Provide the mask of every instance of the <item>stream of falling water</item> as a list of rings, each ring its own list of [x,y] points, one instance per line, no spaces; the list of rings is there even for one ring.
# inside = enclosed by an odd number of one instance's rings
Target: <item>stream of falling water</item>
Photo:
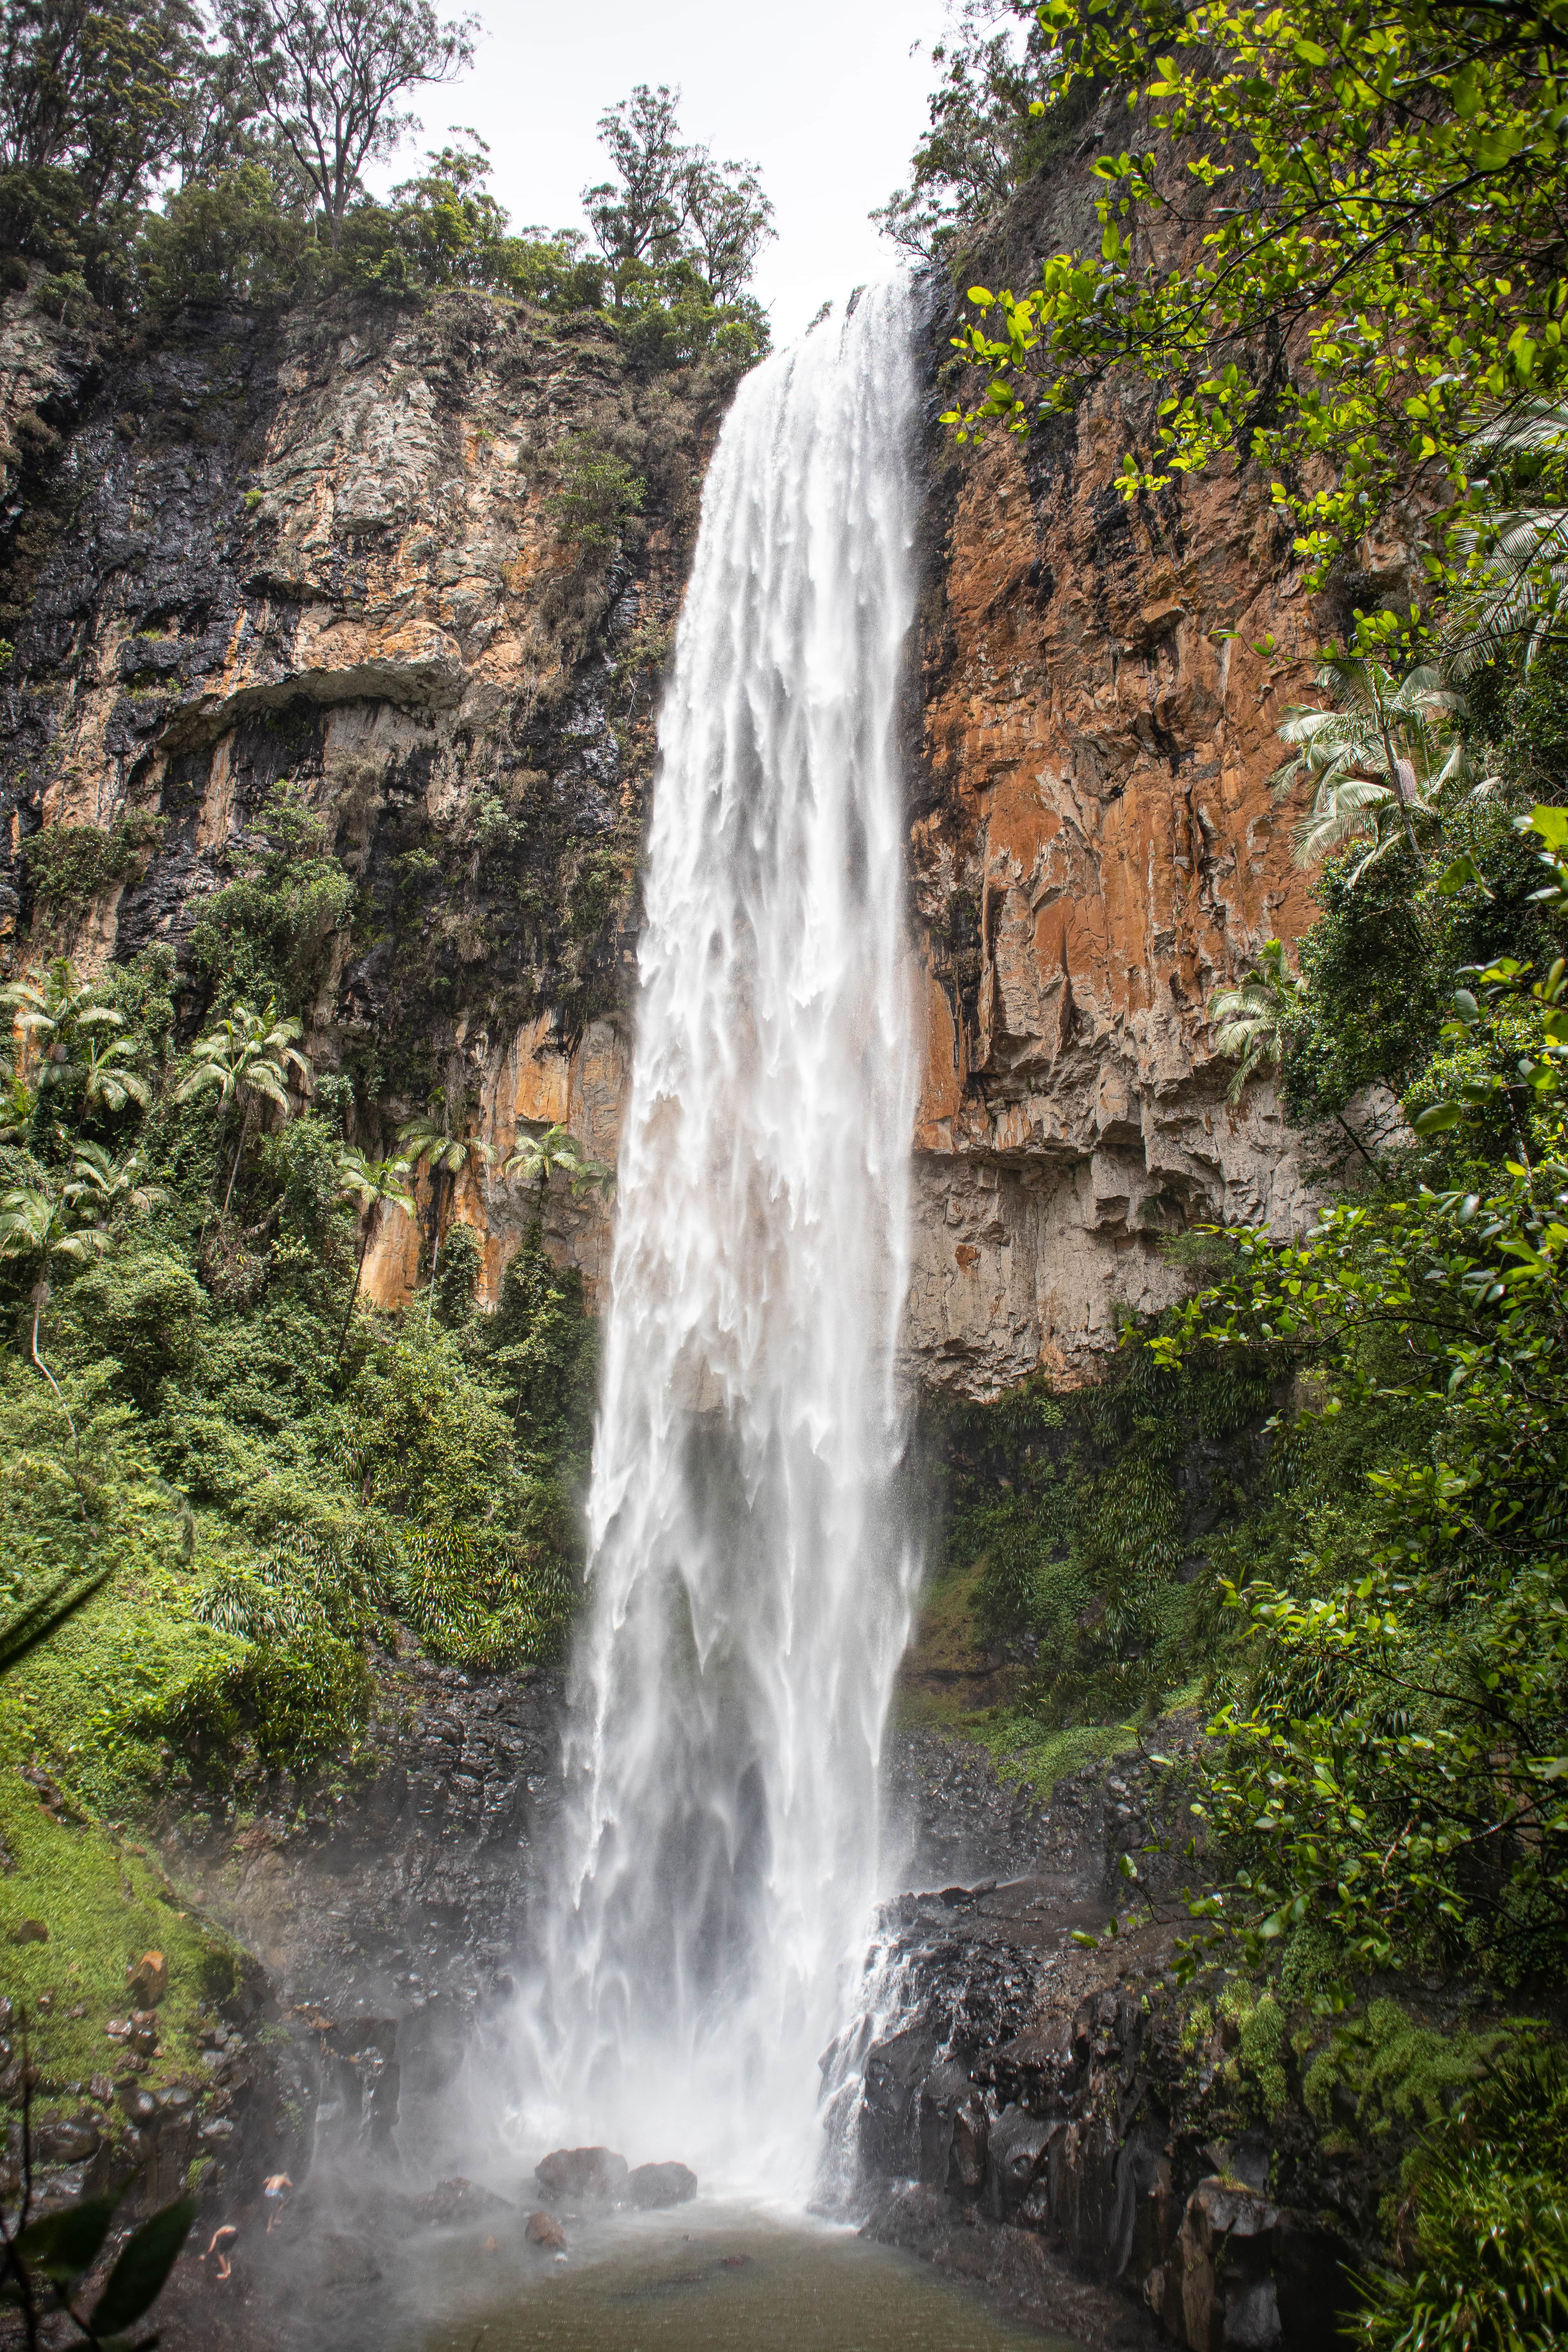
[[[531,2139],[607,2140],[632,2158],[681,2157],[714,2185],[805,2199],[820,2147],[816,2071],[879,1889],[878,1752],[909,1621],[914,1567],[896,1496],[903,1430],[893,1361],[908,1276],[909,1161],[915,1077],[898,712],[912,604],[913,294],[902,282],[874,288],[742,383],[706,478],[698,545],[659,729],[633,1076],[621,1155],[612,1291],[589,1511],[593,1602],[572,1676],[566,1830],[536,1995],[528,2004]]]

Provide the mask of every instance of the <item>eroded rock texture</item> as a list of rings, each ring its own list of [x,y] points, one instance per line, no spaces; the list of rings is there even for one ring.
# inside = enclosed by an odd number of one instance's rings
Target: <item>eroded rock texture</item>
[[[503,1156],[523,1121],[565,1120],[595,1158],[614,1159],[627,1071],[636,865],[653,760],[655,700],[695,532],[700,477],[730,384],[700,372],[638,383],[601,332],[458,295],[416,316],[351,306],[277,325],[225,318],[97,367],[13,296],[0,338],[11,538],[0,607],[19,615],[0,728],[0,919],[16,957],[63,938],[91,961],[166,939],[186,958],[192,1020],[203,988],[188,950],[205,898],[254,863],[259,814],[280,776],[301,784],[357,886],[353,909],[318,946],[312,1050],[321,1069],[348,1071],[375,1139],[436,1090]],[[1311,911],[1269,777],[1281,756],[1275,724],[1366,582],[1310,600],[1260,479],[1222,468],[1129,509],[1112,485],[1125,450],[1151,432],[1147,388],[1110,377],[1069,420],[959,447],[938,412],[963,393],[950,350],[952,299],[931,290],[922,605],[910,733],[910,884],[925,1038],[908,1360],[924,1381],[988,1394],[1036,1368],[1083,1374],[1112,1342],[1118,1308],[1158,1306],[1176,1288],[1162,1239],[1213,1213],[1290,1227],[1309,1204],[1301,1153],[1264,1081],[1229,1108],[1204,1006],[1273,933],[1293,940]],[[1022,286],[1045,253],[1085,232],[1093,122],[1080,148],[1020,194],[984,259],[984,274]],[[39,825],[99,826],[109,843],[99,887],[64,914],[30,896],[26,844]],[[563,519],[560,485],[584,450],[616,457],[647,484],[640,518]],[[489,1299],[533,1208],[507,1184],[463,1178],[447,1209],[482,1232]],[[604,1204],[552,1187],[550,1246],[581,1265],[595,1303],[607,1268]],[[396,1213],[382,1222],[366,1272],[371,1297],[393,1304],[416,1278],[419,1236]]]
[[[824,2066],[853,2163],[845,2201],[868,2234],[923,2254],[952,2273],[985,2281],[1045,2326],[1094,2348],[1175,2342],[1197,2352],[1315,2352],[1331,2343],[1352,2299],[1347,2272],[1378,2259],[1379,2172],[1351,2143],[1321,2133],[1302,2105],[1297,2058],[1283,2036],[1252,2042],[1222,2006],[1177,1990],[1173,1964],[1184,1906],[1170,1903],[1171,1918],[1104,1937],[1108,1906],[1123,1907],[1114,1856],[1130,1845],[1163,1872],[1180,1866],[1146,1851],[1184,1809],[1178,1782],[1137,1753],[1060,1780],[1041,1811],[1005,1823],[983,1787],[973,1786],[956,1809],[970,1843],[988,1844],[1002,1880],[904,1895],[885,1910],[865,2023],[828,2053]],[[1173,1753],[1192,1755],[1196,1721],[1172,1718]],[[942,1813],[940,1777],[930,1756],[912,1759]],[[1072,1940],[1084,1930],[1101,1939],[1094,1949]]]
[[[89,965],[164,940],[181,954],[186,1017],[199,1018],[205,982],[191,944],[206,898],[258,865],[262,812],[281,780],[301,790],[355,887],[301,945],[315,994],[310,1045],[319,1070],[353,1075],[361,1118],[385,1125],[444,1089],[456,1126],[479,1126],[503,1156],[522,1120],[567,1119],[593,1156],[614,1160],[626,1058],[621,1025],[633,951],[633,877],[654,751],[653,708],[695,530],[701,470],[731,379],[701,370],[642,383],[603,333],[477,297],[451,296],[416,315],[341,304],[284,322],[222,317],[96,366],[15,296],[0,333],[0,388],[12,494],[0,599],[16,617],[0,728],[0,920],[11,965],[66,944]],[[26,847],[43,827],[97,827],[105,844],[89,885],[63,905],[35,888]],[[483,1228],[489,1296],[532,1208],[508,1188],[466,1186],[450,1210]],[[551,1240],[596,1284],[605,1245],[603,1207],[553,1188]],[[397,1215],[384,1222],[366,1276],[373,1297],[396,1298],[417,1258],[413,1229]],[[641,485],[639,513],[616,490]]]
[[[960,448],[936,412],[976,396],[980,381],[951,356],[953,305],[933,320],[925,580],[921,641],[921,784],[911,828],[911,881],[925,999],[925,1076],[917,1132],[921,1202],[910,1344],[922,1375],[937,1383],[985,1393],[1043,1363],[1058,1372],[1085,1370],[1113,1339],[1116,1307],[1163,1305],[1175,1287],[1158,1249],[1163,1235],[1215,1213],[1289,1228],[1307,1205],[1301,1156],[1267,1084],[1254,1084],[1239,1110],[1224,1101],[1232,1066],[1215,1060],[1204,1005],[1274,934],[1292,941],[1311,917],[1307,878],[1291,864],[1289,832],[1300,801],[1280,803],[1268,784],[1283,756],[1275,724],[1310,683],[1313,655],[1339,631],[1354,582],[1327,599],[1309,598],[1262,479],[1220,467],[1129,508],[1113,486],[1126,451],[1152,440],[1148,388],[1112,375],[1078,410],[1019,440],[998,431]],[[1088,125],[1079,153],[1026,189],[965,278],[1026,287],[1043,255],[1094,233],[1085,175],[1100,125]]]

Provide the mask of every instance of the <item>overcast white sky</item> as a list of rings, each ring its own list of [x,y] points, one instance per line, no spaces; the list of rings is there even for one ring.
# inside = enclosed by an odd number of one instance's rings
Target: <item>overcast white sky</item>
[[[605,175],[595,127],[599,113],[641,81],[680,87],[682,131],[720,156],[758,161],[779,234],[760,264],[755,291],[770,310],[777,343],[799,334],[823,303],[890,268],[894,254],[866,217],[901,180],[915,140],[923,126],[932,74],[928,49],[945,24],[944,0],[799,0],[773,9],[720,0],[473,0],[486,21],[474,73],[463,82],[414,94],[426,131],[417,147],[439,143],[450,124],[472,124],[492,146],[495,190],[518,225],[581,226],[580,188]]]

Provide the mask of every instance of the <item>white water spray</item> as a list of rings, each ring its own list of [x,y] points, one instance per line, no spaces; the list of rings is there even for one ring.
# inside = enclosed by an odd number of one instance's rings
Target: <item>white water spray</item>
[[[707,2182],[804,2196],[816,2161],[816,2058],[835,2031],[844,1964],[859,1956],[878,1882],[878,1757],[895,1672],[908,1632],[912,1571],[894,1494],[902,1429],[893,1357],[907,1283],[908,1170],[916,1074],[902,897],[904,817],[898,746],[901,668],[912,612],[912,295],[889,284],[754,372],[741,387],[713,457],[660,735],[640,960],[641,990],[589,1515],[595,1601],[574,1664],[565,1843],[531,2032],[543,2095],[531,2126],[695,2164]]]

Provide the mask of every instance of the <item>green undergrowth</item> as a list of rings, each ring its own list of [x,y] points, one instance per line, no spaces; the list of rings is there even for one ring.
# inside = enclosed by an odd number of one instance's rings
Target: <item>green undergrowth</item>
[[[576,1484],[585,1467],[592,1335],[568,1281],[529,1256],[509,1280],[500,1312],[453,1330],[360,1312],[350,1365],[336,1380],[317,1317],[279,1301],[219,1314],[153,1236],[88,1283],[99,1341],[136,1324],[149,1290],[174,1289],[181,1360],[145,1391],[150,1335],[108,1357],[83,1343],[77,1364],[63,1314],[51,1364],[80,1439],[79,1461],[55,1395],[26,1360],[1,1360],[0,1601],[23,1605],[60,1578],[111,1570],[109,1585],[0,1691],[0,1754],[41,1756],[93,1805],[132,1818],[152,1793],[194,1778],[228,1784],[257,1772],[309,1771],[361,1731],[372,1700],[371,1653],[406,1627],[441,1658],[481,1666],[545,1662],[559,1651],[578,1584]],[[554,1370],[567,1379],[529,1415],[528,1382],[547,1386]]]
[[[1048,1797],[1057,1781],[1095,1763],[1108,1761],[1138,1747],[1138,1730],[1134,1725],[1079,1725],[1048,1728],[1025,1709],[998,1708],[970,1715],[958,1727],[964,1736],[990,1751],[1000,1780],[1026,1784],[1040,1801]]]
[[[1196,1361],[1174,1374],[1158,1369],[1147,1343],[1161,1325],[1130,1323],[1104,1381],[1064,1392],[1039,1375],[987,1404],[941,1399],[927,1403],[921,1433],[942,1539],[903,1699],[905,1719],[936,1723],[990,1749],[1004,1778],[1026,1781],[1044,1795],[1059,1777],[1133,1746],[1139,1726],[1201,1696],[1216,1643],[1211,1560],[1216,1544],[1238,1524],[1268,1484],[1268,1370],[1263,1356]],[[976,1706],[975,1684],[989,1659],[993,1687]]]
[[[199,2024],[241,1989],[243,1957],[219,1929],[185,1909],[155,1866],[79,1807],[48,1808],[14,1764],[0,1765],[0,1833],[7,1864],[0,1872],[0,1937],[5,1993],[27,2017],[30,2061],[39,2069],[38,2100],[73,2093],[94,2074],[111,2073],[124,2050],[104,2032],[110,2020],[126,2018],[133,2003],[126,1976],[150,1950],[164,1956],[169,1985],[156,2010],[159,2049],[138,2083],[153,2089],[196,2067]]]
[[[59,1393],[31,1359],[27,1264],[0,1268],[0,1616],[59,1582],[110,1570],[106,1588],[0,1689],[0,1757],[41,1759],[93,1808],[126,1820],[192,1781],[228,1787],[259,1774],[310,1771],[355,1742],[372,1707],[374,1655],[411,1633],[442,1659],[484,1666],[545,1663],[558,1654],[581,1581],[581,1507],[590,1443],[595,1346],[576,1276],[555,1269],[533,1234],[509,1266],[496,1312],[479,1315],[471,1295],[479,1255],[456,1229],[434,1304],[423,1291],[400,1316],[348,1305],[355,1259],[353,1210],[338,1197],[331,1131],[315,1112],[263,1139],[242,1167],[229,1218],[214,1212],[205,1185],[226,1181],[226,1137],[204,1106],[177,1111],[163,1095],[142,1120],[138,1146],[160,1197],[118,1221],[101,1255],[55,1264],[39,1349]],[[28,1166],[46,1182],[54,1137],[43,1130]]]
[[[1531,2019],[1512,2018],[1481,2029],[1448,2022],[1439,2026],[1423,2021],[1391,1998],[1377,1998],[1353,2021],[1337,2029],[1303,2074],[1302,2092],[1305,2108],[1322,2126],[1354,2135],[1352,2144],[1407,2135],[1410,2127],[1434,2125],[1502,2061],[1530,2049],[1539,2041],[1539,2029]]]

